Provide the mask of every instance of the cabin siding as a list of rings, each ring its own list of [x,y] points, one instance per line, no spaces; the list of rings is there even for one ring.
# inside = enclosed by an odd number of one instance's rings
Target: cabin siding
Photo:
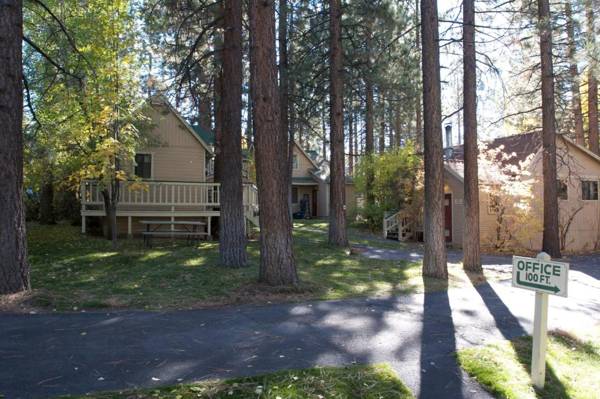
[[[600,161],[594,158],[581,149],[558,137],[557,142],[558,164],[558,179],[567,182],[568,195],[566,200],[559,199],[559,229],[567,232],[563,252],[568,253],[580,253],[594,251],[600,249],[600,200],[584,201],[581,195],[581,179],[591,180],[600,182]],[[522,249],[534,252],[540,251],[542,246],[543,226],[543,179],[541,154],[537,153],[529,170],[532,180],[532,195],[529,223],[514,236],[514,250]],[[489,243],[494,241],[497,225],[496,215],[489,212],[490,194],[482,187],[480,193],[480,235],[483,242]],[[566,230],[566,225],[572,216],[570,227]],[[460,224],[465,224],[462,218]]]
[[[312,177],[311,171],[313,171],[316,169],[313,163],[299,148],[297,144],[294,147],[293,154],[297,157],[298,161],[298,168],[293,168],[292,173],[293,177]]]
[[[138,149],[136,153],[152,153],[152,168],[153,174],[151,180],[164,181],[197,182],[206,182],[206,176],[205,170],[206,164],[206,149],[194,135],[168,107],[164,106],[152,105],[150,116],[152,123],[152,128],[149,134],[150,144],[145,148]]]

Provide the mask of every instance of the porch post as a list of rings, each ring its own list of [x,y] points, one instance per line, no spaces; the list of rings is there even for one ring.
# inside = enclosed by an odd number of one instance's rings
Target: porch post
[[[208,239],[211,240],[212,240],[211,231],[211,222],[212,216],[209,215],[207,219],[207,227]]]
[[[175,219],[175,207],[173,206],[171,206],[171,219],[170,217],[171,223],[174,223]],[[171,224],[171,230],[173,233],[174,229],[174,224]]]
[[[128,216],[128,237],[131,238],[132,236],[132,217],[130,216]]]
[[[86,232],[86,216],[82,214],[82,216],[81,231],[84,235]]]

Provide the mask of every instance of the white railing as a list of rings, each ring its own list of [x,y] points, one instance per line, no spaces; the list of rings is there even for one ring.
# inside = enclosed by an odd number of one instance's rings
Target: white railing
[[[394,229],[398,226],[398,212],[388,216],[384,216],[383,225],[383,234],[384,238],[387,238],[388,232],[393,230]]]
[[[216,183],[203,183],[169,182],[152,181],[136,182],[126,181],[120,183],[119,205],[152,205],[175,206],[220,206],[220,185]],[[80,194],[82,205],[103,205],[102,186],[96,181],[82,181]],[[256,187],[248,184],[244,186],[244,206],[249,207],[258,207]]]
[[[406,210],[401,210],[389,216],[385,216],[383,222],[383,232],[384,238],[388,238],[388,232],[396,230],[397,232],[397,237],[398,241],[405,241],[413,237],[413,231],[412,220],[410,216]]]

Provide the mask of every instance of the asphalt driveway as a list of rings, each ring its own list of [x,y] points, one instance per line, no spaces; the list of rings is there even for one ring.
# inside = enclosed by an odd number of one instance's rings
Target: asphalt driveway
[[[530,331],[533,312],[533,292],[511,288],[508,281],[433,293],[378,299],[364,299],[187,311],[167,312],[130,312],[16,315],[0,314],[0,392],[8,398],[33,398],[170,384],[201,379],[239,376],[318,365],[345,365],[355,363],[389,363],[419,398],[488,398],[488,394],[462,372],[455,362],[455,349],[525,334]],[[570,298],[551,297],[549,319],[550,327],[568,329],[600,323],[600,284],[593,266],[586,266],[598,261],[582,258],[575,262],[571,275]],[[506,267],[506,258],[486,259],[487,267]],[[366,252],[366,256],[393,256],[388,252]]]

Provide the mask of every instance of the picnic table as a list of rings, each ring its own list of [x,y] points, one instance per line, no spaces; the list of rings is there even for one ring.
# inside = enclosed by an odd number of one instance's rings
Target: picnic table
[[[200,227],[206,226],[206,222],[196,221],[191,221],[179,220],[175,221],[161,220],[143,220],[139,222],[146,226],[146,230],[142,233],[143,236],[144,246],[151,246],[151,239],[154,237],[186,238],[188,243],[199,240],[202,237],[209,237],[209,232],[200,230]],[[165,230],[165,226],[170,228]]]

